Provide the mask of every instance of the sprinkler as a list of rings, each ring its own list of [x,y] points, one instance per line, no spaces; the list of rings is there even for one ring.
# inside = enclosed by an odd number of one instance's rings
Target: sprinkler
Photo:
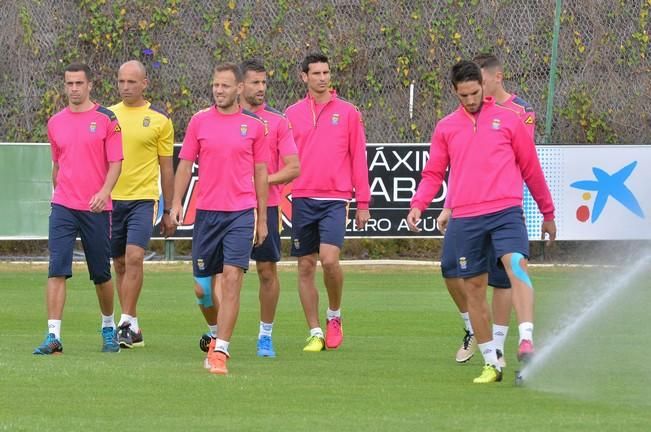
[[[515,373],[515,386],[518,387],[522,387],[524,384],[524,380],[523,375],[522,375],[520,370],[516,370]]]

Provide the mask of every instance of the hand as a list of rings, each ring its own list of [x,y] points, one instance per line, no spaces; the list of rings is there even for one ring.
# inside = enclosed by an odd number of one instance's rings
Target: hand
[[[183,221],[182,206],[181,204],[173,204],[173,205],[170,211],[169,217],[171,221],[171,223],[177,226],[178,226],[182,225]]]
[[[110,200],[110,194],[102,191],[97,192],[99,193],[94,194],[91,198],[89,202],[90,211],[95,213],[99,213],[105,210],[109,200]]]
[[[170,214],[164,213],[162,219],[160,226],[160,234],[166,238],[171,236],[175,234],[176,228],[176,223],[172,219]]]
[[[416,208],[412,208],[406,218],[408,227],[410,231],[415,232],[420,232],[421,230],[416,225],[420,222],[422,213],[420,209]]]
[[[555,241],[556,237],[557,228],[554,220],[544,221],[542,224],[541,231],[542,235],[541,236],[541,240],[545,240],[547,233],[548,237],[547,242],[547,246],[549,246]]]
[[[447,228],[452,211],[448,208],[444,208],[441,212],[436,221],[437,222],[437,226],[440,232],[444,234],[447,229]]]
[[[364,229],[367,223],[370,218],[370,211],[367,209],[357,209],[356,214],[356,224],[358,228]]]
[[[258,219],[256,225],[255,242],[255,246],[261,246],[268,234],[268,230],[267,221],[265,220]]]

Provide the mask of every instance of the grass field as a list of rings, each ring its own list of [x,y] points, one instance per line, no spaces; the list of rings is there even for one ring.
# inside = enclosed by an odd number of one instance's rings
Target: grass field
[[[339,351],[308,354],[301,351],[307,332],[295,285],[295,271],[290,268],[281,271],[282,292],[274,333],[277,359],[261,359],[254,356],[258,322],[257,285],[253,273],[246,277],[239,320],[232,343],[229,377],[210,376],[202,367],[203,355],[196,343],[205,327],[194,302],[188,265],[147,267],[139,313],[147,347],[114,354],[100,353],[99,314],[95,294],[84,267],[75,267],[76,276],[70,280],[62,333],[65,355],[54,357],[32,356],[32,349],[42,341],[45,328],[44,296],[45,266],[5,265],[0,265],[0,430],[21,431],[51,430],[72,431],[193,431],[197,430],[252,431],[580,431],[649,431],[651,420],[648,324],[651,284],[647,276],[634,278],[631,290],[621,289],[623,302],[614,301],[574,336],[532,380],[530,385],[516,388],[513,377],[517,329],[513,325],[507,343],[505,382],[485,386],[471,384],[482,368],[479,354],[464,366],[454,363],[454,354],[462,337],[462,325],[436,268],[396,267],[346,268],[344,307],[345,343]],[[599,288],[615,272],[611,270],[535,268],[532,273],[537,295],[538,349],[581,310],[581,299],[599,295]],[[321,310],[326,307],[323,288]]]

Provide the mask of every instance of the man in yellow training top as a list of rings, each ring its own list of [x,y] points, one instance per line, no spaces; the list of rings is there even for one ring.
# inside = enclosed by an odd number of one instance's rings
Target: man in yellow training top
[[[148,84],[145,66],[134,59],[123,64],[118,70],[118,88],[122,101],[110,108],[116,115],[122,128],[124,160],[121,174],[112,194],[114,204],[112,225],[111,248],[117,280],[117,290],[122,312],[118,327],[118,340],[122,349],[145,345],[137,316],[137,302],[142,288],[144,253],[150,239],[159,196],[159,170],[161,177],[163,214],[160,233],[166,237],[174,234],[176,227],[172,222],[169,214],[173,193],[173,151],[174,135],[173,126],[165,111],[155,108],[142,96]]]

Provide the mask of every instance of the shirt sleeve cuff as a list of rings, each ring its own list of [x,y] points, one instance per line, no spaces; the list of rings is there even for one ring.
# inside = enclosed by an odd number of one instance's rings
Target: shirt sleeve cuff
[[[357,209],[362,210],[368,210],[369,208],[369,202],[363,202],[357,201]]]

